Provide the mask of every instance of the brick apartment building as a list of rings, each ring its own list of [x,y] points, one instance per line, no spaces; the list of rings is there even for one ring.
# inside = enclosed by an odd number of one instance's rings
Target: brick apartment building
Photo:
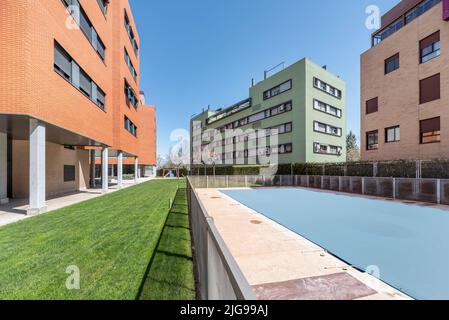
[[[363,160],[432,159],[449,157],[449,8],[449,0],[403,0],[382,17],[381,28],[372,35],[372,47],[361,56],[361,151]]]
[[[155,127],[155,108],[146,105],[140,94],[139,48],[140,42],[128,0],[2,0],[0,4],[2,37],[0,37],[0,133],[0,201],[4,203],[10,198],[30,198],[29,214],[35,214],[44,211],[47,196],[86,189],[94,181],[95,165],[95,152],[101,151],[102,189],[108,190],[108,165],[116,163],[119,187],[122,183],[123,165],[144,166],[156,165]],[[136,169],[136,174],[146,171]]]

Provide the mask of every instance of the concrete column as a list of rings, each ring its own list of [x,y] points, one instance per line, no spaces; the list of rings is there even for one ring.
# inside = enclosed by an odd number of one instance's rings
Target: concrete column
[[[0,133],[0,204],[5,204],[9,202],[9,201],[7,193],[7,174],[8,176],[7,168],[8,170],[7,163],[8,159],[7,154],[8,149],[7,145],[8,141],[6,133]]]
[[[91,180],[90,186],[91,188],[95,188],[96,186],[95,176],[96,160],[95,150],[90,150],[90,182]]]
[[[102,188],[103,192],[107,192],[109,188],[108,173],[108,162],[109,158],[108,151],[110,149],[106,148],[103,148],[102,151],[101,155],[102,161],[101,160],[102,170]]]
[[[138,162],[138,157],[135,157],[134,165],[134,169],[135,183],[138,183],[138,175],[139,175],[138,171],[139,167]]]
[[[35,119],[30,119],[29,153],[29,199],[30,205],[28,211],[28,215],[36,215],[46,211],[46,143],[46,128],[45,124]]]
[[[121,151],[118,152],[117,167],[117,175],[118,187],[121,188],[123,187],[123,152]]]

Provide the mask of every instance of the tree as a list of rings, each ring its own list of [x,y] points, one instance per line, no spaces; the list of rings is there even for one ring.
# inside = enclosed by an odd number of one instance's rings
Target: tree
[[[163,156],[159,155],[157,157],[157,168],[159,169],[163,168],[166,162],[166,160]]]
[[[346,138],[347,150],[347,161],[350,162],[359,161],[360,159],[360,151],[356,135],[351,131],[350,131]]]

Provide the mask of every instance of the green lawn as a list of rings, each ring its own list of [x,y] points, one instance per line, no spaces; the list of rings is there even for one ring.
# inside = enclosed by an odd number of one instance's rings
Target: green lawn
[[[175,196],[177,186],[185,187],[185,181],[167,180],[155,180],[117,192],[11,225],[0,228],[0,299],[136,299],[149,263],[155,249],[168,214],[168,201]],[[66,289],[66,267],[76,265],[80,271],[80,290],[70,290]],[[163,285],[159,290],[164,291]]]
[[[144,283],[140,296],[140,300],[191,300],[195,299],[195,283],[193,275],[193,268],[191,242],[186,194],[186,189],[180,189],[176,197],[172,210],[171,210],[160,241],[155,254],[154,259],[149,267],[149,271]]]

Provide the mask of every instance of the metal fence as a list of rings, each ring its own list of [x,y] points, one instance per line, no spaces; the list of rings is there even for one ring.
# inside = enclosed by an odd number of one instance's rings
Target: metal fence
[[[303,187],[365,195],[412,201],[427,202],[437,204],[449,205],[449,180],[445,179],[431,179],[397,178],[363,177],[340,176],[298,175],[278,175],[274,176],[193,176],[189,178],[194,188],[236,188],[249,187],[253,188],[262,187]]]
[[[191,221],[192,237],[199,284],[199,290],[201,299],[208,300],[257,300],[253,291],[219,233],[214,223],[213,218],[209,216],[206,210],[202,204],[194,187],[198,182],[192,183],[192,178],[188,178],[187,185],[188,204]],[[219,178],[215,182],[217,186],[222,182]]]

